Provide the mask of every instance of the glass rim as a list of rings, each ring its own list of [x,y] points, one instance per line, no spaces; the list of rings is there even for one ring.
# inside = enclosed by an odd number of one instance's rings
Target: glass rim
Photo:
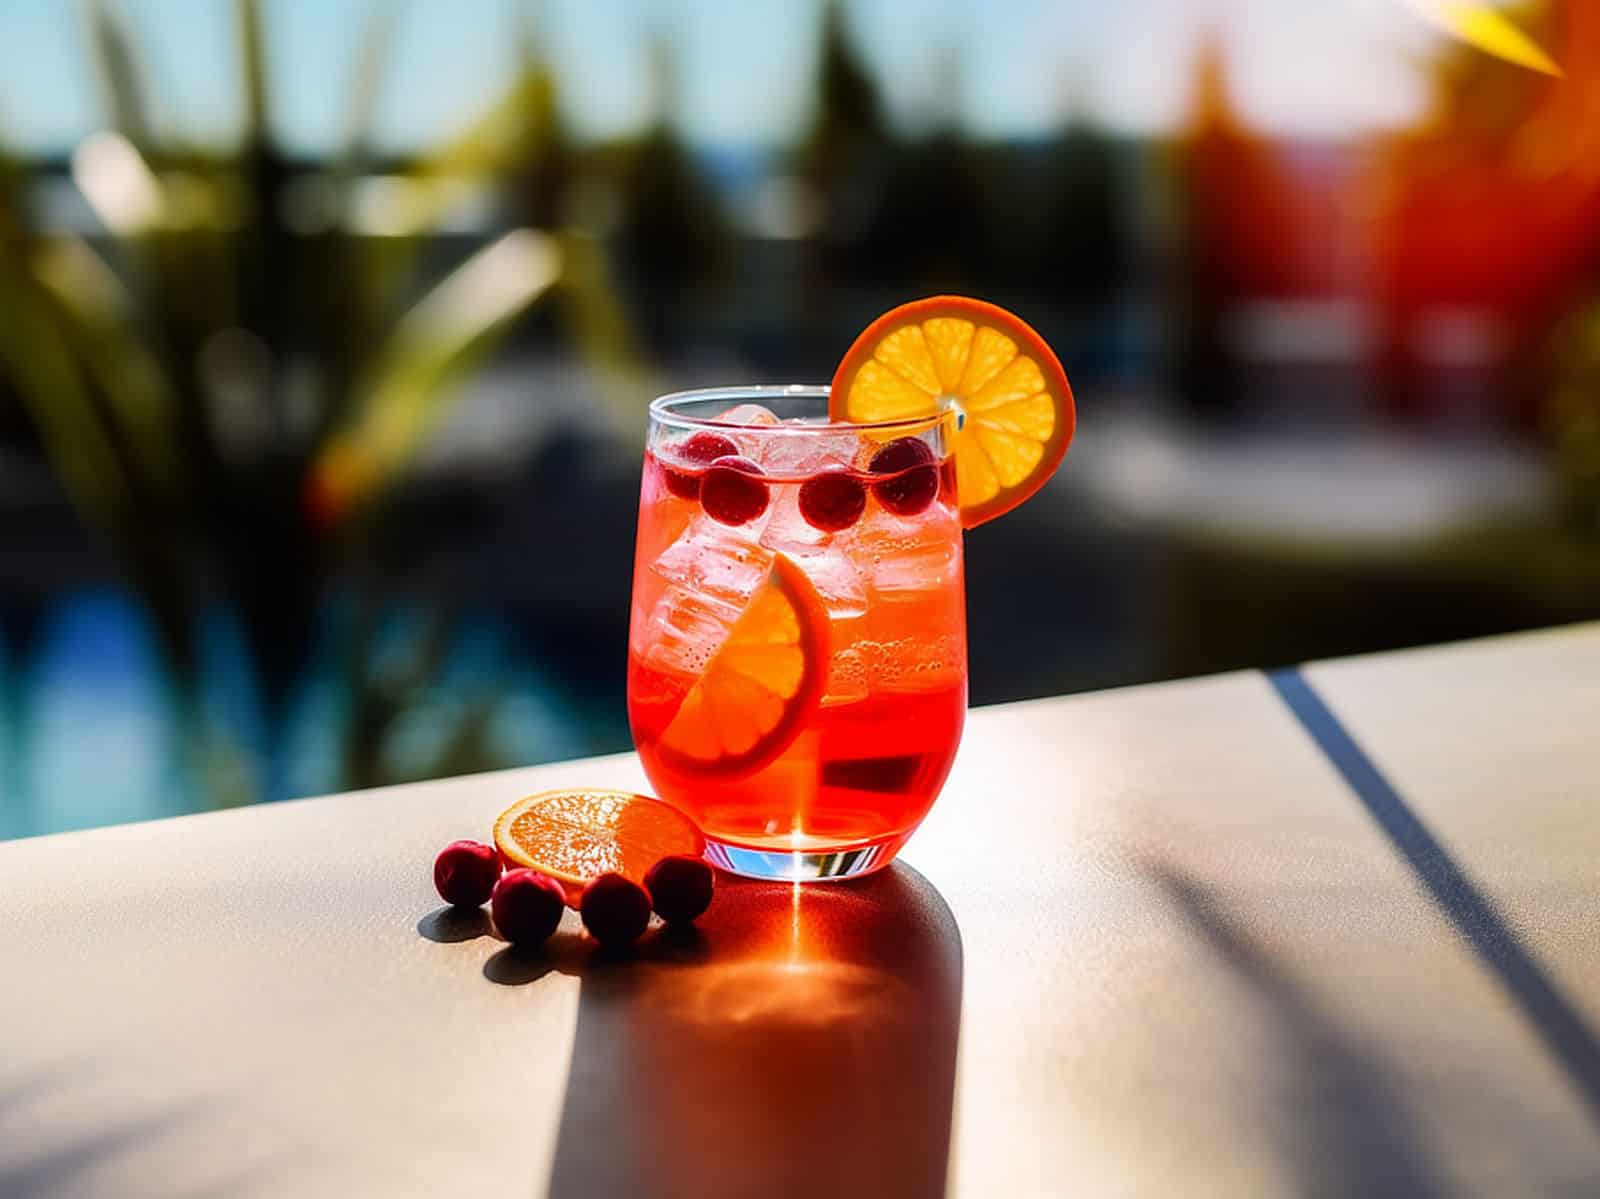
[[[951,414],[947,408],[931,415],[872,422],[826,421],[819,424],[798,425],[784,424],[773,425],[748,423],[692,416],[676,411],[677,406],[698,402],[719,401],[734,403],[759,400],[764,397],[788,397],[826,400],[832,394],[830,385],[798,384],[755,384],[689,389],[664,394],[651,401],[648,410],[650,419],[657,424],[682,430],[696,429],[737,430],[766,435],[806,435],[830,430],[849,429],[861,432],[919,432],[934,427],[947,420]]]

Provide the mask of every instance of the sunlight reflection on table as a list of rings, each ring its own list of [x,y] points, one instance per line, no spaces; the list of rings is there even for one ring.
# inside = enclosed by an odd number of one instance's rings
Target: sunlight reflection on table
[[[764,884],[725,880],[696,934],[659,936],[635,963],[593,960],[583,974],[578,1027],[551,1184],[552,1196],[660,1193],[799,1195],[825,1183],[834,1194],[933,1195],[943,1192],[951,1122],[962,952],[955,922],[938,893],[910,868],[898,866],[849,886]]]

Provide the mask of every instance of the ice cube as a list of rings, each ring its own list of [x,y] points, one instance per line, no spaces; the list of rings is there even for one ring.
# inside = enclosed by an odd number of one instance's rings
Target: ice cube
[[[698,675],[726,639],[729,631],[771,569],[774,554],[758,540],[766,518],[735,528],[722,525],[700,512],[692,518],[683,535],[656,559],[649,568],[661,584],[660,597],[648,620],[642,643],[647,646],[646,662],[660,669]]]
[[[933,590],[952,584],[959,566],[960,536],[949,513],[938,505],[933,505],[915,517],[899,517],[873,505],[855,530],[854,552],[864,571],[869,596],[881,595],[892,602],[899,594]]]
[[[761,535],[770,516],[770,512],[748,524],[734,527],[721,524],[703,512],[696,512],[683,533],[653,564],[651,568],[665,583],[688,588],[728,602],[744,603],[769,571],[773,554],[761,545]]]
[[[761,435],[757,450],[759,463],[768,474],[792,479],[811,475],[828,466],[854,466],[861,443],[859,436],[852,431],[820,427],[815,425],[785,424],[782,431]]]
[[[937,504],[912,517],[900,517],[873,505],[856,529],[856,553],[861,563],[870,602],[862,648],[869,685],[875,690],[919,689],[958,677],[963,663],[962,592],[956,585],[960,569],[960,530],[951,511]]]
[[[792,553],[788,555],[803,569],[825,603],[831,619],[835,621],[860,616],[867,611],[868,594],[864,578],[850,555],[827,548],[823,548],[803,553]]]
[[[759,461],[757,451],[762,434],[744,430],[757,430],[779,425],[780,420],[775,413],[761,405],[753,403],[743,403],[725,410],[712,419],[738,428],[727,428],[716,432],[733,440],[740,455]]]
[[[779,425],[780,421],[775,413],[761,405],[753,403],[742,403],[719,414],[715,419],[720,422],[749,427],[762,427]]]
[[[833,534],[818,529],[805,520],[799,509],[797,484],[775,486],[770,517],[761,537],[761,546],[774,553],[782,552],[802,568],[823,598],[833,619],[845,619],[862,614],[866,610],[867,596],[865,582],[852,551],[850,529]]]
[[[800,510],[798,498],[800,487],[797,483],[775,485],[771,489],[770,515],[761,537],[761,543],[771,549],[793,554],[808,552],[829,542],[831,534],[812,525],[806,521]]]

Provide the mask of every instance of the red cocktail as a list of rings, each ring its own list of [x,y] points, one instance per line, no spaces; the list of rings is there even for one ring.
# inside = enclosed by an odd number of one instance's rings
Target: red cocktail
[[[966,706],[966,655],[961,523],[949,453],[954,413],[866,425],[829,422],[827,389],[779,387],[683,393],[653,403],[640,502],[629,655],[629,712],[635,743],[654,787],[698,824],[718,866],[761,877],[816,878],[861,874],[886,864],[926,814],[950,770],[960,738]]]

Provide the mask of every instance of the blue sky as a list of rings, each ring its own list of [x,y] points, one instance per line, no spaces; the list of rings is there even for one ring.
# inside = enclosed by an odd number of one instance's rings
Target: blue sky
[[[914,131],[949,119],[980,135],[1022,137],[1047,132],[1076,112],[1131,133],[1169,128],[1181,113],[1200,31],[1214,28],[1228,50],[1239,104],[1263,126],[1291,132],[1336,133],[1405,121],[1421,107],[1421,84],[1412,62],[1434,37],[1392,0],[851,0],[846,9],[850,26],[898,124]],[[673,119],[694,142],[715,147],[775,147],[801,134],[810,118],[822,0],[265,0],[274,127],[290,148],[312,153],[337,144],[361,29],[375,1],[399,8],[392,67],[379,109],[379,143],[403,153],[435,144],[492,101],[515,70],[516,31],[521,20],[536,30],[554,61],[562,110],[579,137],[602,139],[635,132],[649,122],[653,105],[647,55],[653,38],[665,38],[678,54],[679,104]],[[62,152],[102,122],[99,88],[85,50],[82,8],[68,0],[0,0],[0,138],[28,152]],[[202,142],[225,143],[239,126],[233,5],[225,0],[121,0],[158,87],[155,117],[162,129]]]

